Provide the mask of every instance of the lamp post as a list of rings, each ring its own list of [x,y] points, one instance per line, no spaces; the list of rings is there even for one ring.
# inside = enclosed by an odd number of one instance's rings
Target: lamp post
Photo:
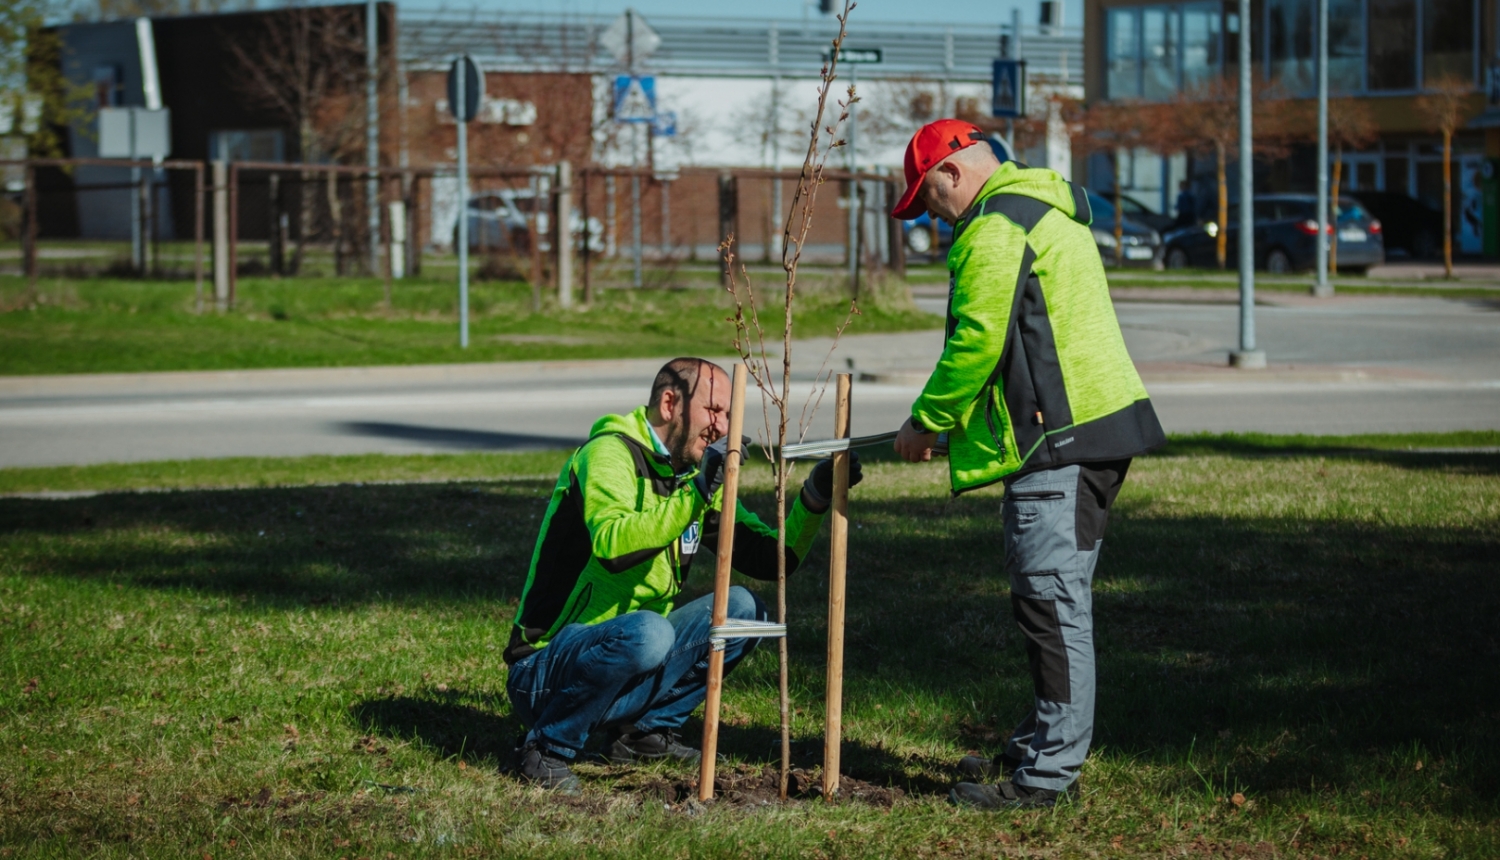
[[[1230,366],[1248,369],[1264,368],[1266,364],[1265,352],[1256,348],[1254,313],[1254,211],[1252,100],[1251,73],[1250,0],[1239,0],[1238,62],[1239,66],[1239,123],[1240,129],[1239,152],[1239,221],[1238,256],[1240,303],[1240,330],[1239,349],[1229,354]]]
[[[1329,188],[1328,165],[1329,158],[1328,131],[1328,17],[1329,11],[1328,0],[1318,0],[1318,24],[1317,98],[1318,102],[1317,133],[1317,222],[1316,263],[1317,275],[1313,293],[1317,297],[1331,297],[1334,291],[1329,279]]]

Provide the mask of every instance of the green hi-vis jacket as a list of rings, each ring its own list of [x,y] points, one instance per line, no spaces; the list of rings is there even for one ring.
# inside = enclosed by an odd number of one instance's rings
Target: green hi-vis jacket
[[[717,547],[721,490],[710,505],[705,503],[689,479],[675,476],[668,458],[655,450],[644,406],[627,415],[607,415],[595,422],[588,441],[563,466],[542,524],[504,658],[509,665],[542,648],[568,623],[595,624],[637,609],[669,614],[700,545]],[[735,570],[758,580],[777,579],[776,531],[737,503],[732,565]],[[811,545],[824,516],[806,511],[799,496],[787,517],[787,572],[795,570]]]
[[[948,257],[950,292],[945,349],[912,410],[913,417],[931,432],[948,431],[952,491],[959,493],[999,481],[1007,476],[1075,463],[1104,461],[1134,456],[1166,442],[1145,388],[1128,354],[1109,295],[1105,272],[1089,226],[1092,218],[1085,193],[1052,170],[1030,168],[1010,162],[997,169],[958,224]]]

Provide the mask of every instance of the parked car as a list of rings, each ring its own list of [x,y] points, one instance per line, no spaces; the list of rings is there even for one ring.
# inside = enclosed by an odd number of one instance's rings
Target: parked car
[[[1312,195],[1280,194],[1254,197],[1254,265],[1273,274],[1284,274],[1312,268],[1315,264],[1317,231],[1316,198]],[[1340,197],[1334,222],[1328,225],[1329,236],[1337,230],[1339,270],[1362,273],[1384,261],[1381,221],[1375,218],[1353,197]],[[1218,225],[1212,221],[1169,232],[1165,237],[1165,264],[1168,269],[1217,266],[1215,253]],[[1238,260],[1238,204],[1230,206],[1226,236],[1226,261],[1232,268]]]
[[[1359,201],[1381,223],[1384,248],[1387,253],[1398,250],[1415,259],[1434,258],[1441,253],[1441,239],[1444,227],[1441,209],[1433,207],[1424,201],[1397,192],[1359,191],[1354,194]],[[1342,246],[1339,254],[1342,262]]]
[[[473,196],[468,201],[467,212],[470,250],[528,251],[531,233],[528,222],[534,211],[539,248],[543,252],[550,251],[550,214],[545,207],[537,213],[537,198],[534,190],[522,188],[487,192]],[[588,245],[591,252],[602,253],[605,247],[604,226],[600,219],[591,217],[588,221]],[[575,249],[582,249],[584,221],[576,211],[572,217],[571,231]],[[455,246],[457,241],[455,226]]]
[[[1129,195],[1120,194],[1121,207],[1127,219],[1140,223],[1161,233],[1173,228],[1177,223],[1177,219],[1172,215],[1153,211]],[[1102,197],[1113,202],[1114,194],[1111,189],[1098,192]]]
[[[1127,212],[1121,227],[1123,250],[1123,263],[1128,266],[1144,266],[1160,268],[1162,264],[1162,237],[1157,231],[1133,219]],[[1101,257],[1106,266],[1115,266],[1118,259],[1115,252],[1115,228],[1116,214],[1112,201],[1092,190],[1088,190],[1087,195],[1092,212],[1091,229]]]
[[[919,255],[927,255],[946,248],[952,243],[952,227],[946,222],[939,219],[933,219],[930,213],[924,212],[915,219],[903,223],[908,252]]]
[[[933,254],[947,248],[952,242],[952,228],[940,219],[934,221],[928,212],[903,224],[909,252],[919,255]],[[1127,215],[1123,224],[1124,256],[1126,265],[1158,265],[1160,258],[1161,237],[1155,230],[1137,222]],[[1116,259],[1114,251],[1114,209],[1112,203],[1095,192],[1087,191],[1093,217],[1092,229],[1096,244],[1106,265],[1113,265]]]

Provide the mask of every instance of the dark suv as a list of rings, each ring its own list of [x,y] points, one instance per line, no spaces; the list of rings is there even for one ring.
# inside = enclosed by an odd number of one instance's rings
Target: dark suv
[[[1315,264],[1317,227],[1316,199],[1313,195],[1279,194],[1255,197],[1254,251],[1255,265],[1275,275],[1313,268]],[[1334,222],[1329,225],[1330,239],[1336,237],[1339,270],[1362,274],[1370,267],[1384,262],[1382,225],[1353,197],[1340,197]],[[1163,260],[1167,268],[1211,267],[1216,265],[1215,254],[1217,223],[1209,222],[1169,232],[1163,239],[1166,248]],[[1226,262],[1232,268],[1238,262],[1238,205],[1230,205],[1226,245]]]

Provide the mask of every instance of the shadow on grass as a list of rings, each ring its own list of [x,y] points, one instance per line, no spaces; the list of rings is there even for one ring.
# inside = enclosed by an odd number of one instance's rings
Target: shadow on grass
[[[1386,464],[1409,470],[1446,471],[1462,474],[1489,475],[1500,474],[1500,456],[1493,450],[1500,441],[1500,434],[1488,433],[1461,434],[1475,438],[1456,444],[1446,439],[1426,450],[1405,450],[1391,446],[1380,437],[1371,437],[1372,444],[1362,444],[1359,436],[1345,440],[1314,436],[1246,433],[1205,434],[1173,436],[1167,445],[1147,456],[1154,457],[1182,457],[1218,455],[1248,458],[1317,456]]]
[[[1095,579],[1099,676],[1097,746],[1111,756],[1212,769],[1217,778],[1267,790],[1304,791],[1308,785],[1395,785],[1412,777],[1393,763],[1409,752],[1432,763],[1454,808],[1473,810],[1500,797],[1500,595],[1500,531],[1491,523],[1464,528],[1280,517],[1166,516],[1127,494],[1118,507]],[[499,484],[385,485],[120,494],[65,500],[0,499],[0,544],[11,574],[242,596],[258,604],[288,607],[430,602],[473,606],[504,626],[521,589],[551,480]],[[883,725],[919,748],[958,742],[991,753],[1030,703],[1029,676],[1023,644],[1010,620],[995,497],[920,497],[859,499],[851,528],[846,646],[846,708],[863,715],[885,702]],[[437,698],[363,701],[352,716],[385,735],[420,738],[442,752],[502,760],[519,730],[504,703]],[[826,561],[822,542],[788,586],[794,668],[811,703],[822,699]],[[879,748],[853,745],[844,756],[851,776],[933,791],[947,763],[895,757]],[[769,729],[726,730],[726,750],[759,761],[776,745]],[[689,585],[702,589],[712,566],[700,561]],[[763,512],[771,508],[767,494],[753,493],[746,505]],[[1473,459],[1490,475],[1497,457]],[[1186,776],[1181,790],[1201,790]],[[753,582],[765,598],[774,588]]]
[[[389,697],[364,700],[349,706],[350,719],[366,731],[386,737],[424,744],[443,758],[460,758],[469,763],[495,768],[508,768],[517,739],[524,731],[519,722],[501,710],[509,707],[499,702],[486,702],[479,706],[464,702],[462,694],[433,692],[425,697]]]

